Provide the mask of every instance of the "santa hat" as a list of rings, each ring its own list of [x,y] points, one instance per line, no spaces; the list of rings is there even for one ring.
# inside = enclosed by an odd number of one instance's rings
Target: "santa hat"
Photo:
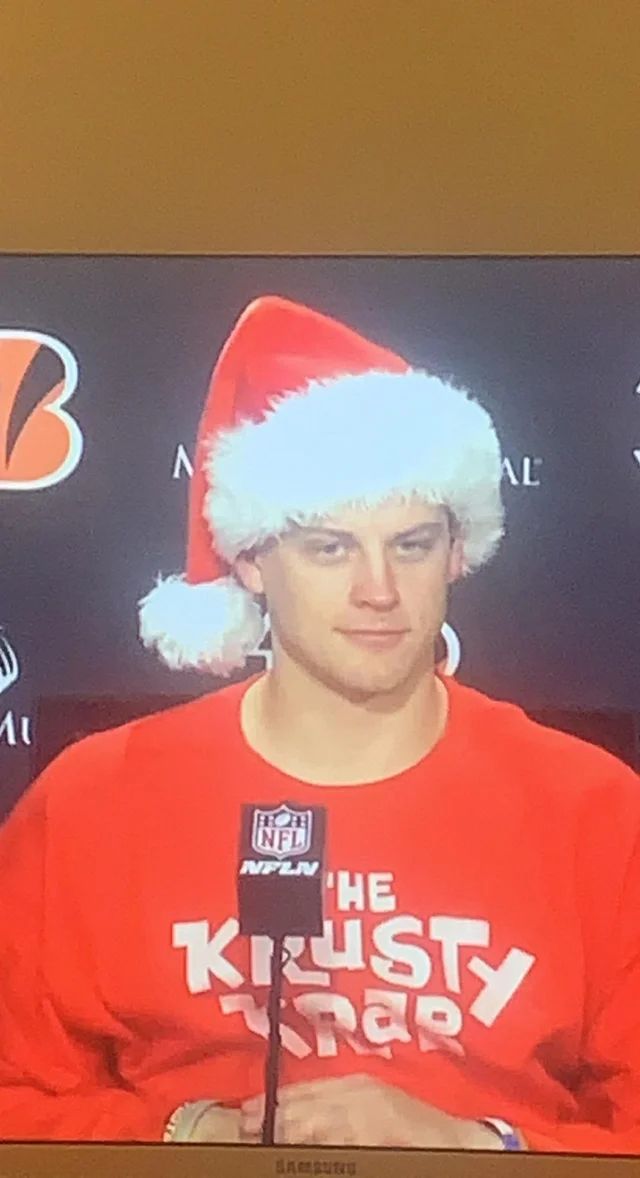
[[[169,666],[205,669],[224,677],[243,666],[265,637],[265,621],[258,601],[232,574],[232,562],[240,554],[285,531],[292,521],[303,523],[349,505],[376,506],[393,495],[418,495],[428,502],[446,505],[456,518],[463,544],[465,574],[483,565],[498,547],[505,525],[500,493],[502,465],[500,446],[488,413],[464,391],[424,371],[413,369],[399,356],[369,341],[337,321],[284,299],[268,296],[252,302],[238,320],[215,366],[199,428],[190,494],[186,568],[184,575],[158,578],[155,587],[140,603],[140,634],[145,646],[154,647]]]

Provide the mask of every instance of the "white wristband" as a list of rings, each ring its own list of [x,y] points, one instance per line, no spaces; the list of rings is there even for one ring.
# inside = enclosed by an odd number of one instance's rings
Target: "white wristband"
[[[481,1119],[481,1123],[492,1129],[502,1140],[503,1146],[506,1151],[522,1151],[522,1144],[514,1127],[504,1120],[499,1118],[488,1117]]]

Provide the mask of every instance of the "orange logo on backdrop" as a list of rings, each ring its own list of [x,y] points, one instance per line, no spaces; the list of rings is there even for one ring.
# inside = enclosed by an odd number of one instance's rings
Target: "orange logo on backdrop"
[[[0,490],[30,490],[50,487],[64,480],[75,471],[81,459],[83,448],[83,436],[77,423],[63,407],[75,391],[78,379],[78,365],[75,357],[69,348],[59,340],[42,332],[12,329],[0,329]],[[26,375],[41,350],[50,350],[62,365],[63,375],[40,399],[27,415],[16,436],[12,426],[12,417]]]

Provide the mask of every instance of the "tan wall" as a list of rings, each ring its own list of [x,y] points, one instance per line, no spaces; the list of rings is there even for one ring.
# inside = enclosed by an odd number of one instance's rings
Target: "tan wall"
[[[0,249],[151,251],[628,251],[640,247],[640,0],[270,0],[5,0],[0,9]]]

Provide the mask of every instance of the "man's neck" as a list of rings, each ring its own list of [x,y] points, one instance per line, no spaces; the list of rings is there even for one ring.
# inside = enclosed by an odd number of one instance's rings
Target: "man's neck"
[[[422,675],[412,689],[398,694],[398,698],[376,697],[362,703],[355,703],[338,692],[295,668],[275,668],[250,686],[243,698],[241,720],[243,733],[250,746],[265,760],[289,775],[315,785],[358,785],[394,776],[408,769],[428,754],[444,733],[448,708],[448,692],[432,669]]]

